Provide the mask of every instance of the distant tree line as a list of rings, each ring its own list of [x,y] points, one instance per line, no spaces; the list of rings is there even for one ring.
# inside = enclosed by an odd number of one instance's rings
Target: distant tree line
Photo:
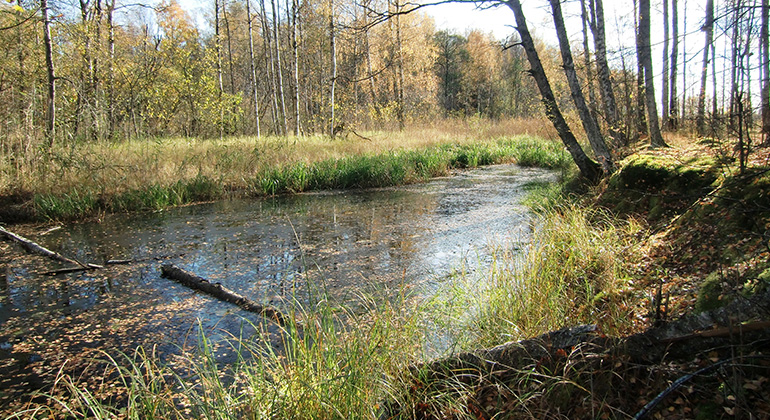
[[[436,30],[431,19],[400,0],[213,0],[200,24],[174,0],[166,0],[154,6],[110,0],[15,0],[0,5],[0,41],[4,47],[0,60],[0,136],[4,148],[29,147],[33,139],[46,138],[49,144],[62,139],[93,140],[154,136],[296,135],[315,133],[335,134],[344,127],[392,130],[413,122],[473,115],[496,118],[548,115],[573,155],[582,153],[566,118],[575,114],[593,152],[592,167],[585,175],[612,172],[616,151],[644,135],[653,147],[665,146],[660,130],[692,129],[700,136],[740,136],[750,145],[754,133],[770,131],[768,104],[768,0],[707,0],[699,17],[680,0],[661,0],[662,14],[651,15],[650,0],[633,0],[636,41],[632,55],[608,50],[603,0],[581,0],[576,3],[548,0],[559,46],[549,46],[531,35],[519,0],[498,3],[512,8],[517,31],[505,41],[475,30],[462,34]],[[679,28],[688,19],[699,22],[704,37],[701,61],[687,55],[697,34]],[[582,32],[581,41],[569,40],[562,7],[572,7],[574,15],[578,5]],[[664,31],[663,56],[653,58],[649,30],[653,24]],[[699,91],[693,95],[686,67],[700,67]],[[717,68],[716,53],[720,53],[722,68]]]
[[[0,61],[0,95],[3,138],[43,135],[50,139],[72,138],[85,140],[174,135],[212,137],[227,135],[330,133],[345,124],[366,128],[391,128],[440,116],[482,115],[492,117],[534,115],[538,110],[537,100],[532,99],[532,84],[524,75],[526,68],[522,52],[516,49],[504,49],[504,43],[475,30],[464,36],[436,30],[431,19],[420,13],[400,13],[402,6],[397,3],[318,1],[214,0],[204,29],[174,0],[168,0],[154,7],[118,4],[113,0],[80,0],[75,5],[54,0],[19,0],[0,9],[0,41],[5,46]]]

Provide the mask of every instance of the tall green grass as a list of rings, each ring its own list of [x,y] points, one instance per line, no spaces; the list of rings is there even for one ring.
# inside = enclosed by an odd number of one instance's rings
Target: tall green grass
[[[364,315],[341,309],[325,300],[320,301],[315,311],[302,314],[301,332],[294,323],[280,333],[283,351],[277,352],[268,333],[250,338],[231,337],[224,345],[236,354],[237,362],[223,367],[214,355],[217,345],[201,334],[198,351],[185,351],[164,363],[153,353],[138,349],[133,355],[104,356],[105,371],[118,379],[119,391],[112,399],[103,397],[104,389],[90,389],[74,377],[61,373],[52,391],[37,396],[46,403],[33,405],[10,418],[44,418],[61,415],[71,418],[111,419],[117,417],[132,419],[189,418],[228,419],[266,419],[270,418],[325,419],[376,418],[382,410],[382,402],[406,398],[409,394],[402,376],[411,360],[419,359],[422,338],[416,313],[404,307],[406,300],[376,301],[364,297],[360,303],[369,309]],[[252,324],[251,329],[265,331],[261,326]]]
[[[490,284],[485,305],[472,328],[477,335],[476,345],[492,345],[506,339],[523,339],[567,326],[589,323],[598,324],[607,334],[622,334],[631,331],[634,321],[627,317],[629,308],[640,299],[632,290],[630,270],[636,244],[635,235],[642,230],[642,225],[632,219],[621,222],[605,211],[567,202],[563,199],[559,202],[546,198],[538,201],[547,205],[538,209],[539,216],[530,247],[523,256],[505,255],[501,257],[505,264],[498,264],[489,275]]]
[[[124,178],[123,183],[108,187],[102,170],[93,169],[92,176],[76,186],[61,192],[40,192],[34,195],[33,206],[39,219],[56,219],[79,218],[102,212],[114,212],[144,210],[156,210],[196,202],[220,199],[232,193],[256,196],[317,190],[384,187],[425,181],[430,178],[449,174],[451,170],[508,162],[562,170],[570,165],[569,157],[558,143],[524,136],[493,141],[435,145],[417,149],[400,149],[374,153],[351,154],[317,159],[301,155],[303,149],[295,149],[301,154],[293,159],[275,160],[258,146],[246,154],[242,148],[223,146],[205,149],[205,156],[189,157],[189,151],[181,152],[177,162],[171,161],[160,164],[155,160],[161,157],[152,152],[142,152],[149,160],[131,173],[111,168]],[[145,171],[171,172],[162,178],[167,182],[154,181],[144,184],[139,180],[146,176]],[[292,146],[282,144],[272,146],[280,148],[283,153],[291,153]],[[196,167],[197,174],[191,175],[190,170]]]

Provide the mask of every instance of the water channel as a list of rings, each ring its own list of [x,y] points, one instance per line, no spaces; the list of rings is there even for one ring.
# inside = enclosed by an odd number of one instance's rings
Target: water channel
[[[322,296],[352,307],[361,294],[375,294],[384,298],[407,291],[414,296],[431,295],[451,281],[453,270],[473,271],[487,262],[490,248],[527,240],[530,231],[529,214],[521,202],[528,184],[554,181],[556,175],[544,170],[502,165],[466,171],[423,184],[374,190],[312,193],[253,200],[231,200],[183,207],[155,213],[106,215],[100,222],[67,224],[56,230],[38,227],[21,227],[24,235],[49,248],[82,261],[98,263],[111,259],[132,259],[135,263],[100,270],[51,276],[41,274],[59,265],[42,257],[28,256],[15,246],[5,243],[0,261],[0,389],[0,400],[11,397],[22,388],[35,388],[68,359],[100,349],[129,351],[138,345],[174,347],[191,340],[198,321],[208,334],[223,330],[238,333],[244,314],[236,307],[193,291],[160,276],[159,265],[168,262],[216,282],[258,302],[285,308],[290,301],[310,306]]]

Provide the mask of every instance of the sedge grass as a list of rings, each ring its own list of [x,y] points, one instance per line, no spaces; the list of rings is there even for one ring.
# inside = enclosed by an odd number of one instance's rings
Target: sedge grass
[[[539,209],[538,224],[533,234],[532,244],[523,256],[502,256],[509,264],[497,265],[490,273],[487,302],[473,329],[478,335],[477,344],[490,345],[505,340],[531,337],[568,326],[590,323],[597,324],[608,334],[621,334],[630,332],[634,321],[628,318],[629,307],[638,299],[631,291],[631,276],[628,270],[636,243],[633,236],[643,228],[634,220],[618,221],[605,211],[589,208],[562,200],[558,205],[551,199],[545,199],[546,206]]]
[[[114,212],[150,209],[156,210],[188,203],[220,199],[231,194],[266,195],[324,189],[382,187],[423,181],[429,178],[448,174],[453,169],[507,162],[519,162],[523,165],[562,169],[571,164],[560,143],[525,136],[509,137],[486,141],[478,141],[463,137],[438,136],[434,138],[418,131],[411,140],[403,133],[395,139],[391,133],[382,134],[381,142],[346,139],[332,140],[322,137],[309,137],[300,139],[266,138],[259,140],[244,137],[219,140],[162,139],[129,141],[121,143],[88,143],[77,145],[59,145],[34,156],[23,158],[27,163],[20,166],[5,165],[0,172],[0,185],[6,185],[0,194],[19,197],[32,196],[31,204],[38,219],[80,218],[105,211]]]

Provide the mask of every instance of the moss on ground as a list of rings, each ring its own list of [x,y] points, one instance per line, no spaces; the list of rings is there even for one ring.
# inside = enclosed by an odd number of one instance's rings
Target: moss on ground
[[[621,214],[645,213],[650,220],[659,220],[684,208],[699,198],[713,190],[719,177],[719,172],[715,161],[707,157],[692,157],[680,160],[667,155],[644,153],[632,155],[620,163],[620,169],[611,176],[607,182],[607,186],[599,202]]]

